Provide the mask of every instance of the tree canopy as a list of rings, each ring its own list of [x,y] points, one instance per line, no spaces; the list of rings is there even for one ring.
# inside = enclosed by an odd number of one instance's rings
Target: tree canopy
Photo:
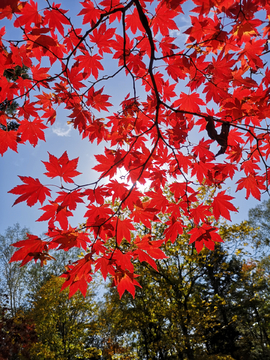
[[[232,198],[226,191],[226,180],[230,179],[249,197],[261,198],[261,192],[268,192],[270,141],[268,120],[270,94],[269,89],[270,73],[267,62],[270,33],[270,6],[268,0],[192,0],[126,0],[85,0],[66,9],[64,4],[55,4],[47,0],[31,1],[6,0],[1,2],[0,18],[11,22],[18,38],[9,38],[4,26],[0,30],[0,152],[2,156],[9,149],[18,152],[22,144],[30,143],[34,148],[40,140],[45,141],[46,129],[58,121],[57,114],[61,105],[69,113],[67,123],[91,143],[104,144],[104,153],[95,155],[97,179],[81,185],[74,180],[80,173],[79,158],[71,159],[66,150],[60,157],[49,153],[48,159],[43,159],[47,177],[54,180],[52,186],[45,185],[39,179],[23,174],[19,176],[21,183],[9,191],[17,196],[14,205],[24,201],[30,207],[40,202],[41,214],[36,221],[47,221],[48,228],[44,237],[31,234],[13,245],[18,249],[10,259],[25,264],[32,260],[40,261],[42,265],[53,258],[49,250],[81,247],[85,255],[73,263],[66,264],[62,289],[69,287],[71,296],[79,289],[84,295],[95,272],[100,271],[105,279],[110,276],[120,295],[126,290],[134,296],[136,286],[140,286],[134,268],[134,261],[146,262],[156,269],[155,259],[166,258],[160,247],[169,241],[174,243],[178,235],[189,233],[188,241],[199,252],[205,247],[213,251],[215,244],[222,242],[217,222],[220,218],[231,219],[231,212],[237,211]],[[69,219],[76,211],[78,204],[85,204],[84,218],[77,227],[71,226]],[[159,238],[155,238],[155,227],[165,219],[166,227]],[[16,111],[6,111],[5,103],[11,106],[16,101]],[[125,88],[120,90],[118,80],[125,78]],[[148,229],[135,237],[135,230],[143,227]],[[14,119],[17,125],[13,127],[7,126]]]
[[[84,298],[79,292],[71,299],[68,298],[68,293],[67,289],[60,293],[60,290],[64,280],[57,277],[51,277],[33,296],[31,309],[27,315],[35,325],[36,334],[39,340],[31,346],[30,354],[32,360],[59,359],[67,360],[80,359],[99,359],[101,354],[100,343],[100,327],[97,322],[97,306],[94,300],[94,294],[89,290]]]
[[[135,271],[141,274],[140,282],[143,288],[138,288],[135,299],[128,292],[120,299],[116,288],[111,286],[111,281],[103,291],[105,296],[97,298],[95,292],[98,284],[91,282],[85,298],[78,292],[69,300],[68,288],[60,293],[60,288],[65,280],[57,277],[57,265],[51,261],[50,266],[40,267],[35,264],[19,268],[25,285],[24,292],[24,302],[15,314],[8,310],[8,297],[0,296],[0,333],[2,341],[0,345],[0,360],[46,359],[73,360],[79,359],[112,360],[118,359],[133,360],[258,360],[270,358],[270,337],[269,318],[270,314],[269,269],[269,257],[257,254],[256,247],[252,251],[253,237],[260,239],[259,230],[253,228],[246,222],[230,226],[226,224],[220,225],[220,234],[225,243],[217,246],[214,251],[203,249],[199,254],[188,243],[188,233],[179,235],[175,243],[163,245],[162,249],[168,258],[157,260],[157,271],[146,262],[134,261]],[[163,233],[165,224],[160,222],[156,236]],[[55,255],[58,266],[63,261],[59,250]],[[5,249],[0,247],[0,255]],[[0,279],[5,275],[0,271]],[[263,243],[261,247],[268,248]]]

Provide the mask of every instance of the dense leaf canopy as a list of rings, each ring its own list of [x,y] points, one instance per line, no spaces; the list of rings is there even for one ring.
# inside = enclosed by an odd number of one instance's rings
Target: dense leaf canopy
[[[154,260],[165,256],[160,247],[164,241],[174,242],[179,234],[187,231],[187,224],[194,225],[190,233],[190,241],[199,253],[204,246],[213,250],[215,242],[222,242],[216,222],[221,216],[230,220],[230,212],[237,210],[223,187],[227,179],[232,179],[237,185],[237,190],[245,189],[247,198],[252,196],[259,200],[262,192],[268,191],[270,140],[268,120],[270,95],[269,91],[270,73],[267,63],[270,34],[270,6],[268,0],[199,0],[123,1],[119,0],[83,1],[70,11],[62,5],[43,0],[23,2],[16,0],[1,1],[0,19],[10,20],[21,35],[18,39],[9,39],[3,26],[0,30],[0,103],[6,104],[19,103],[16,112],[8,112],[3,104],[0,114],[0,152],[2,156],[8,149],[17,151],[21,145],[28,142],[35,147],[40,140],[45,140],[46,128],[57,122],[57,111],[62,105],[69,113],[69,124],[92,143],[105,142],[104,153],[96,155],[98,180],[87,184],[78,184],[73,181],[79,175],[78,158],[70,159],[66,151],[59,157],[49,153],[48,161],[44,161],[47,177],[54,180],[60,190],[56,193],[37,178],[21,175],[21,184],[9,191],[18,196],[14,204],[24,201],[30,206],[40,203],[42,213],[38,220],[49,222],[45,238],[32,235],[14,245],[19,248],[11,259],[25,264],[31,260],[40,260],[42,264],[51,259],[50,249],[66,249],[80,246],[85,252],[84,257],[66,267],[64,288],[70,286],[70,296],[78,290],[85,294],[93,273],[100,270],[105,279],[110,274],[120,294],[127,290],[134,296],[137,276],[134,272],[133,260],[145,261],[154,267]],[[71,227],[69,220],[80,202],[87,206],[81,226]],[[159,239],[153,240],[155,223],[162,221],[165,214],[167,229]],[[124,76],[126,86],[123,97],[116,101],[114,97],[120,76]],[[143,236],[133,237],[133,230],[144,225],[148,229]],[[211,196],[202,196],[202,185],[211,187]],[[17,69],[28,69],[28,77]],[[8,126],[16,120],[17,127]],[[119,169],[123,179],[119,180]]]

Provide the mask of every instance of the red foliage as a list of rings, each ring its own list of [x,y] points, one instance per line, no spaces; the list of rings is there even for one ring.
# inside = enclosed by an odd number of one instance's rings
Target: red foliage
[[[267,162],[270,154],[269,127],[267,123],[270,116],[270,72],[267,66],[268,46],[270,39],[270,4],[264,0],[230,1],[195,0],[188,2],[188,12],[184,0],[85,1],[74,5],[72,12],[62,8],[63,4],[51,4],[42,0],[25,2],[5,0],[0,9],[0,18],[8,18],[22,33],[21,39],[8,41],[3,27],[0,31],[0,152],[2,156],[9,148],[15,151],[27,141],[35,147],[40,140],[45,140],[46,129],[56,121],[57,107],[62,103],[70,114],[68,124],[91,142],[106,143],[104,154],[97,154],[94,170],[99,174],[98,180],[87,184],[75,184],[74,179],[78,174],[78,158],[70,160],[66,151],[59,159],[49,153],[49,161],[43,161],[46,168],[45,175],[51,179],[59,178],[59,191],[50,198],[53,189],[28,176],[19,176],[24,183],[9,191],[19,196],[14,204],[25,201],[29,207],[40,201],[43,213],[38,220],[49,222],[46,242],[31,234],[27,240],[15,244],[19,249],[11,259],[25,263],[32,259],[43,262],[50,259],[47,250],[80,247],[85,251],[85,257],[66,267],[64,287],[70,286],[71,296],[78,290],[85,292],[94,272],[100,270],[104,278],[111,277],[121,296],[126,289],[134,296],[137,276],[133,272],[133,261],[146,261],[156,269],[155,259],[163,259],[165,255],[160,248],[167,241],[175,242],[178,235],[187,230],[198,252],[204,247],[213,249],[215,242],[221,241],[216,223],[220,216],[230,220],[230,212],[237,210],[222,187],[228,178],[237,184],[237,191],[245,188],[247,198],[251,195],[258,199],[268,188],[270,171]],[[86,204],[85,219],[79,227],[71,227],[69,220],[79,204]],[[118,76],[121,71],[126,77],[126,94],[119,104],[113,102],[113,95],[119,89]],[[155,242],[150,238],[156,224],[162,221],[166,225],[163,236]],[[18,76],[8,80],[6,74],[11,74],[23,64],[29,68],[29,78]],[[16,117],[5,111],[3,103],[19,101]],[[201,186],[211,186],[213,191],[211,199],[200,196]],[[134,234],[140,225],[148,228],[148,234],[141,237]],[[19,127],[10,130],[8,124],[15,119]],[[120,170],[126,180],[126,184],[117,179]],[[189,14],[191,23],[184,29]],[[145,194],[141,187],[150,188]],[[108,114],[113,104],[115,111]]]

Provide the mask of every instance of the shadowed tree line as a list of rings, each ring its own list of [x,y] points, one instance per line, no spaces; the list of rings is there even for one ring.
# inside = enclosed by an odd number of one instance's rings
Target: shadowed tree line
[[[211,252],[205,249],[199,255],[189,243],[187,233],[181,234],[173,245],[169,241],[163,248],[168,258],[157,262],[157,271],[145,263],[134,263],[135,271],[140,273],[139,281],[143,288],[137,288],[135,298],[126,293],[121,300],[115,288],[106,288],[103,296],[96,297],[92,285],[85,298],[78,292],[69,300],[67,289],[59,293],[64,279],[58,277],[67,259],[65,252],[57,256],[56,260],[43,267],[33,264],[20,268],[17,263],[7,263],[14,249],[8,245],[22,238],[27,230],[20,228],[18,224],[8,229],[5,234],[0,236],[1,270],[0,360],[25,359],[69,359],[136,359],[159,360],[166,359],[193,360],[197,359],[222,360],[253,360],[270,359],[270,299],[269,284],[270,262],[268,246],[269,202],[266,202],[250,211],[248,222],[230,226],[225,223],[221,228],[221,236],[225,241],[224,245],[217,246],[215,251]],[[160,238],[166,226],[162,224],[156,227],[155,236]],[[147,234],[148,229],[142,228],[137,231]],[[74,251],[74,258],[80,255]]]

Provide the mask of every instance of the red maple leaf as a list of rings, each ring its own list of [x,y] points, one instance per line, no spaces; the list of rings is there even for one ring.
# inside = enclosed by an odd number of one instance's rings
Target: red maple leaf
[[[157,271],[158,271],[157,265],[154,259],[146,253],[146,252],[139,249],[138,249],[133,252],[133,254],[134,258],[138,258],[140,262],[146,262]]]
[[[80,291],[83,296],[85,297],[87,293],[88,284],[92,279],[92,278],[89,273],[85,276],[77,280],[73,279],[75,278],[74,274],[71,278],[68,274],[64,274],[59,277],[65,277],[67,278],[63,285],[62,284],[61,291],[62,291],[68,287],[69,287],[69,298],[70,298],[78,291]],[[77,267],[74,268],[77,270]]]
[[[47,242],[43,241],[38,237],[34,235],[28,234],[27,233],[27,238],[28,239],[19,241],[13,244],[12,245],[12,246],[21,248],[15,252],[12,256],[10,260],[10,262],[17,261],[21,261],[22,259],[22,263],[19,265],[22,266],[29,262],[33,259],[35,259],[35,263],[39,258],[41,261],[41,267],[43,264],[44,260],[45,260],[52,257],[48,256],[43,256],[45,255],[49,255],[47,253],[48,246]],[[45,254],[44,253],[45,250]]]
[[[92,204],[88,206],[89,210],[85,212],[85,217],[87,217],[87,226],[92,227],[98,227],[103,224],[108,220],[108,218],[112,217],[113,213],[112,209],[109,208],[108,204],[104,204],[101,206],[96,206]]]
[[[206,224],[202,224],[202,226],[194,228],[187,233],[191,234],[191,235],[189,243],[191,244],[191,243],[195,242],[195,247],[198,253],[202,250],[204,246],[210,250],[214,250],[215,241],[216,242],[223,242],[222,238],[220,236],[217,232],[219,228],[217,228],[205,223]]]
[[[36,146],[38,142],[38,139],[45,141],[45,138],[43,130],[47,128],[40,119],[35,119],[31,122],[26,120],[23,120],[20,124],[21,140],[24,142],[28,140],[29,141],[31,145]]]
[[[164,36],[168,36],[169,34],[169,30],[176,30],[178,29],[173,19],[177,14],[174,10],[170,10],[165,6],[158,6],[156,9],[156,15],[153,20],[152,23],[154,37],[160,30],[160,33]]]
[[[177,60],[175,61],[171,58],[170,57],[167,61],[168,66],[167,64],[166,70],[169,76],[170,76],[177,82],[182,79],[182,80],[186,78],[187,74],[187,71],[190,66],[190,64],[186,61],[185,61],[181,58],[177,58]]]
[[[49,77],[48,72],[49,68],[46,68],[40,67],[39,63],[37,66],[33,66],[31,69],[33,78],[35,81],[39,81],[44,80]],[[46,39],[45,42],[49,47],[49,45]]]
[[[148,205],[148,208],[151,208],[159,210],[163,212],[168,204],[168,201],[161,189],[159,187],[158,191],[153,192],[151,191],[146,192],[146,195],[150,197],[151,199]]]
[[[80,90],[81,88],[87,86],[81,82],[85,79],[85,75],[87,74],[83,74],[78,67],[78,66],[77,62],[75,65],[73,65],[71,69],[67,71],[67,73],[69,81],[76,90]]]
[[[244,169],[245,174],[247,175],[252,174],[256,176],[256,171],[260,170],[260,167],[255,163],[251,160],[246,160],[248,161],[244,161],[241,165],[241,169]]]
[[[39,36],[34,40],[33,47],[33,49],[38,47],[42,47],[44,49],[48,49],[52,47],[57,46],[57,44],[55,40],[51,37],[47,35],[43,35],[43,34]]]
[[[131,220],[129,219],[119,220],[121,219],[117,218],[115,223],[116,239],[118,245],[120,245],[123,239],[126,239],[130,244],[131,240],[131,231],[134,231],[135,229],[133,225]]]
[[[37,110],[40,110],[35,107],[35,103],[31,103],[28,99],[24,104],[22,108],[21,106],[19,110],[19,115],[23,116],[25,119],[29,119],[30,116],[37,118],[39,117],[38,114]]]
[[[92,86],[88,92],[88,98],[87,105],[91,106],[97,110],[99,111],[103,110],[108,111],[107,107],[111,106],[113,105],[106,100],[108,100],[110,96],[106,95],[107,94],[102,94],[104,87],[96,91],[95,92],[93,87]]]
[[[86,195],[79,192],[81,191],[77,190],[75,190],[71,192],[66,192],[64,191],[58,192],[59,196],[55,199],[56,202],[61,203],[62,206],[65,207],[69,207],[70,210],[74,210],[77,208],[77,204],[80,203],[84,203],[83,199],[82,201],[82,196]]]
[[[101,273],[105,281],[107,279],[107,275],[109,274],[113,275],[115,274],[115,270],[113,266],[112,265],[113,261],[104,257],[103,257],[96,259],[95,268],[95,272],[99,270],[100,270]]]
[[[116,164],[119,166],[120,163],[122,163],[122,158],[121,151],[110,150],[110,149],[105,148],[105,155],[95,155],[96,160],[101,164],[96,165],[93,169],[99,172],[102,172],[101,177],[107,176],[112,177],[117,173],[117,169]]]
[[[225,191],[222,191],[216,195],[213,200],[212,207],[213,205],[213,213],[216,220],[218,220],[220,216],[222,216],[227,219],[231,221],[230,212],[231,211],[238,211],[233,204],[230,203],[230,200],[234,199],[233,197],[225,194]]]
[[[77,291],[81,291],[84,297],[87,291],[88,284],[92,279],[92,267],[94,263],[91,253],[88,253],[81,259],[77,261],[70,265],[66,266],[66,272],[59,277],[67,278],[62,286],[61,291],[68,287],[69,287],[69,298],[74,295]]]
[[[69,183],[73,183],[73,182],[72,178],[81,174],[81,173],[76,170],[78,162],[78,158],[71,160],[69,160],[66,150],[59,159],[49,153],[49,162],[43,162],[48,172],[44,173],[47,177],[53,178],[59,176],[64,181]]]
[[[86,77],[89,77],[92,73],[96,80],[98,78],[99,70],[104,70],[104,69],[100,61],[102,59],[101,56],[100,56],[96,54],[92,56],[88,52],[84,52],[84,55],[80,55],[75,59],[78,61],[79,65],[79,69],[84,69],[84,73]],[[75,72],[74,74],[74,78],[73,83],[75,79]]]
[[[33,23],[38,27],[42,20],[42,18],[38,11],[37,4],[32,0],[31,0],[25,4],[21,10],[20,8],[20,16],[16,18],[14,22],[14,26],[17,27],[21,27],[25,25],[29,25]]]
[[[146,226],[146,227],[151,228],[151,221],[160,221],[156,215],[159,211],[159,210],[152,208],[148,207],[149,203],[150,202],[146,203],[138,204],[133,205],[134,209],[133,210],[133,219],[136,223],[140,223],[140,222]]]
[[[3,157],[3,155],[7,150],[9,148],[16,152],[17,152],[17,131],[6,131],[0,128],[0,153]]]
[[[35,28],[37,29],[33,29],[30,33],[30,35],[34,35],[34,36],[43,34],[47,33],[52,29],[48,28]]]
[[[130,29],[133,34],[136,34],[137,30],[141,31],[143,34],[145,30],[140,20],[137,9],[135,8],[134,7],[133,13],[128,15],[127,15],[126,19],[126,23],[127,29],[131,28]]]
[[[88,111],[84,110],[79,106],[77,106],[73,108],[73,112],[69,116],[72,120],[69,122],[67,123],[72,123],[75,129],[78,128],[78,129],[80,133],[84,131],[87,135],[87,124],[90,120],[91,122],[91,117]]]
[[[211,216],[212,214],[209,209],[210,207],[211,206],[207,205],[200,204],[189,210],[190,215],[196,225],[198,225],[202,220],[202,222],[206,222],[207,221],[207,217]]]
[[[47,196],[51,196],[51,192],[46,186],[42,185],[38,179],[35,179],[31,177],[21,176],[18,177],[26,184],[22,185],[19,185],[15,187],[11,190],[8,192],[17,195],[21,195],[15,201],[13,205],[17,204],[23,201],[26,201],[28,206],[33,206],[38,200],[42,206]]]
[[[206,33],[207,33],[208,19],[201,15],[199,17],[191,16],[190,19],[191,17],[192,26],[185,31],[184,33],[189,35],[188,42],[192,42],[196,41],[199,44],[205,32]]]
[[[248,176],[237,181],[236,184],[238,184],[236,191],[246,188],[246,199],[248,199],[251,193],[256,199],[260,200],[261,196],[261,191],[259,190],[265,190],[266,188],[264,183],[265,179],[260,176],[253,174],[249,174]]]
[[[73,213],[68,210],[66,206],[59,205],[59,204],[53,201],[50,201],[50,204],[46,205],[39,209],[44,210],[44,214],[36,221],[48,221],[48,223],[49,229],[53,229],[55,227],[54,222],[57,221],[60,225],[63,230],[67,230],[68,228],[68,219],[66,219],[70,216],[73,216]]]
[[[180,236],[183,232],[183,225],[182,221],[177,219],[174,217],[173,217],[167,222],[165,223],[169,226],[165,229],[164,233],[166,242],[169,240],[172,242],[170,243],[174,243],[178,236],[179,234]]]
[[[130,252],[122,252],[122,251],[118,249],[117,248],[113,254],[112,259],[112,260],[116,265],[116,267],[123,270],[123,271],[127,270],[131,272],[129,273],[133,273],[134,271],[134,266],[131,261],[132,257],[132,253]],[[114,271],[113,276],[115,273]]]
[[[167,258],[167,257],[163,251],[159,248],[164,244],[164,240],[161,240],[151,241],[151,237],[148,235],[141,237],[137,236],[134,243],[138,248],[138,249],[146,251],[152,258],[157,259],[162,259]]]
[[[58,248],[67,251],[72,248],[75,247],[81,248],[87,251],[87,247],[91,241],[90,241],[89,237],[85,233],[77,231],[74,228],[70,227],[65,231],[57,229],[54,229],[46,234],[52,239],[52,243],[55,243]]]
[[[175,97],[176,95],[175,90],[174,92],[176,84],[169,84],[169,80],[167,80],[164,85],[163,90],[163,100],[166,101],[170,101],[172,97]]]
[[[53,9],[47,10],[44,11],[45,20],[44,24],[48,24],[51,30],[55,30],[56,27],[57,29],[62,36],[64,36],[64,29],[63,24],[68,25],[70,25],[70,21],[68,19],[65,15],[68,11],[69,10],[64,10],[60,8],[60,4],[53,4]]]
[[[78,16],[80,15],[84,15],[83,18],[83,24],[92,24],[98,20],[100,15],[100,9],[97,9],[92,2],[93,1],[89,1],[87,2],[83,2],[81,3],[84,8],[79,12]],[[110,4],[111,6],[111,3]]]
[[[209,149],[212,142],[212,140],[206,140],[205,142],[204,138],[200,140],[199,144],[193,147],[193,149],[194,155],[199,157],[199,161],[200,160],[204,162],[207,160],[212,160],[214,159],[214,155]]]
[[[108,196],[109,194],[108,190],[105,188],[101,186],[94,189],[95,190],[89,189],[87,189],[84,193],[83,195],[87,197],[90,202],[93,203],[96,201],[99,204],[103,205],[104,203],[104,197]],[[112,202],[114,202],[113,200]]]
[[[203,93],[206,93],[206,101],[207,103],[211,101],[213,99],[214,102],[218,104],[219,104],[222,99],[227,95],[225,90],[222,86],[222,84],[219,84],[217,85],[211,82],[207,82],[207,83],[204,88]],[[224,86],[225,88],[225,85]]]
[[[199,182],[201,183],[203,182],[205,177],[207,178],[208,174],[208,172],[212,169],[214,165],[211,163],[209,163],[201,161],[198,161],[193,164],[192,169],[191,175],[194,176],[196,176]]]
[[[92,122],[86,127],[83,133],[83,138],[88,137],[91,143],[92,143],[96,140],[98,145],[101,141],[106,140],[109,133],[106,124],[104,124],[104,118],[100,118],[96,119],[94,118]],[[99,104],[96,106],[100,106],[100,104]]]
[[[94,30],[90,36],[91,42],[96,43],[99,49],[99,53],[102,57],[104,52],[107,53],[112,53],[112,47],[114,43],[114,39],[113,41],[112,38],[114,35],[116,29],[114,28],[107,29],[105,23],[102,23],[99,29],[94,29]]]
[[[248,62],[251,67],[252,67],[256,72],[258,68],[263,68],[263,62],[259,55],[258,54],[262,53],[265,43],[264,39],[261,39],[257,40],[253,39],[250,41],[246,42],[245,47],[242,51],[242,56],[246,56],[247,57],[249,61]],[[242,60],[243,62],[243,57]]]
[[[133,273],[132,273],[127,270],[123,271],[118,271],[113,277],[113,286],[117,286],[118,294],[119,292],[120,299],[125,291],[128,291],[133,297],[134,299],[135,295],[135,286],[137,286],[141,287],[141,285],[134,279],[139,276]]]
[[[205,103],[201,98],[201,97],[198,93],[194,93],[188,94],[182,92],[180,96],[180,99],[175,101],[173,105],[176,107],[178,105],[181,110],[185,110],[188,112],[196,113],[200,113],[200,109],[199,105],[205,105]]]

